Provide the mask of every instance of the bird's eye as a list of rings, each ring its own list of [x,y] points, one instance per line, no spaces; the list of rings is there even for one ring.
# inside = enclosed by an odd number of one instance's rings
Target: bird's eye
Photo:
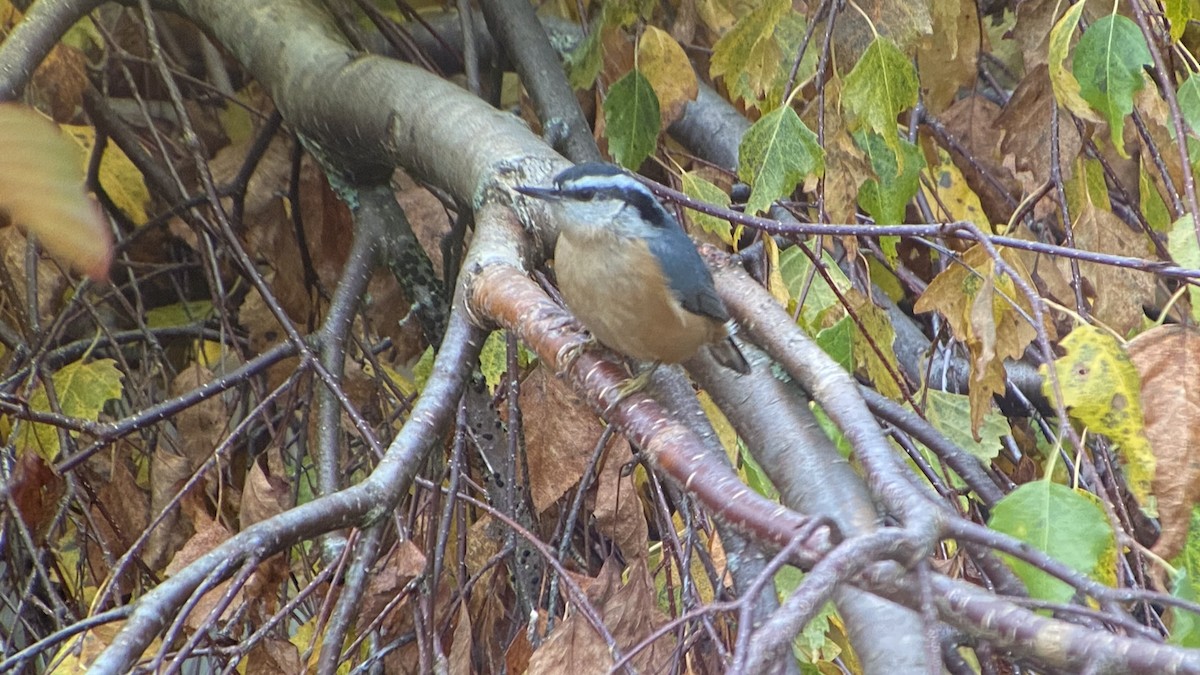
[[[584,201],[588,201],[593,200],[596,196],[596,190],[592,189],[581,189],[576,192],[576,196],[578,200]]]

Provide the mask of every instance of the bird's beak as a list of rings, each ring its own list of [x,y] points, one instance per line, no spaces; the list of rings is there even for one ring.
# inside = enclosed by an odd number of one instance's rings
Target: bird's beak
[[[556,189],[521,185],[513,186],[514,190],[524,195],[541,199],[552,200],[558,199],[562,196]]]

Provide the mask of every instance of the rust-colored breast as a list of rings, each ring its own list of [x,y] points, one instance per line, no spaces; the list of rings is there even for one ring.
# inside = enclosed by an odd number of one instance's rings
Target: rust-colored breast
[[[561,292],[567,304],[598,341],[614,350],[641,360],[676,363],[690,358],[705,344],[724,338],[727,334],[723,324],[713,319],[686,311],[674,296],[659,265],[643,240],[621,238],[607,230],[599,229],[583,234],[564,230],[560,233],[555,254],[555,269]]]

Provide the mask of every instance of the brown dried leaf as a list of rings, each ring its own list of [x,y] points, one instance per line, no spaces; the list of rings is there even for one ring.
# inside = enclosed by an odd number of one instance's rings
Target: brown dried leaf
[[[458,624],[455,628],[448,658],[448,669],[449,675],[472,675],[473,671],[471,657],[473,638],[471,621],[466,604],[461,604],[458,615]]]
[[[1026,194],[1030,194],[1049,179],[1051,171],[1049,146],[1052,140],[1052,131],[1050,123],[1052,107],[1057,105],[1053,92],[1047,66],[1041,65],[1027,73],[995,122],[1003,132],[1003,140],[1000,145],[1006,164],[1010,162],[1017,178],[1023,186]],[[1065,116],[1059,123],[1059,150],[1064,181],[1069,178],[1082,145],[1077,128]],[[1053,209],[1052,200],[1043,200],[1047,205]],[[1044,217],[1044,213],[1036,212],[1037,217]]]
[[[95,533],[101,542],[87,547],[89,563],[95,574],[107,574],[111,567],[111,560],[125,553],[139,534],[149,524],[148,499],[145,489],[138,485],[135,475],[124,457],[128,456],[131,446],[127,444],[119,444],[119,451],[109,455],[99,453],[88,460],[82,469],[90,485],[99,486],[95,501],[91,507],[92,517],[97,526]],[[120,578],[120,587],[125,591],[132,590],[133,581],[128,574]],[[113,558],[106,560],[105,553]]]
[[[580,675],[608,673],[614,663],[605,642],[579,612],[573,612],[564,619],[541,646],[536,649],[529,660],[528,675],[571,673]]]
[[[917,59],[923,92],[922,99],[930,113],[936,115],[943,111],[955,100],[960,89],[970,87],[976,79],[977,72],[976,59],[980,45],[980,37],[978,13],[974,0],[940,0],[930,4],[933,26],[932,35],[923,38],[917,51]]]
[[[44,535],[43,528],[49,524],[57,511],[56,504],[63,493],[64,482],[37,453],[29,452],[18,455],[7,485],[17,512],[27,528],[37,537],[39,542]]]
[[[600,607],[604,622],[609,628],[624,654],[647,638],[669,618],[657,606],[657,596],[652,579],[644,561],[632,563],[629,573],[629,581],[612,596],[611,600]],[[675,638],[668,635],[656,641],[633,657],[633,662],[638,672],[661,672],[666,669],[674,651]]]
[[[39,65],[28,87],[29,98],[39,109],[47,110],[55,121],[61,123],[68,123],[81,113],[83,94],[88,85],[87,70],[87,60],[83,52],[76,47],[59,42]]]
[[[962,255],[961,264],[951,265],[933,280],[915,304],[914,309],[918,314],[935,310],[945,317],[953,335],[968,346],[972,359],[969,393],[971,404],[972,430],[976,437],[984,416],[991,408],[992,396],[1005,390],[1003,361],[1020,357],[1036,335],[1036,330],[1023,319],[1031,313],[1030,303],[1017,289],[1011,278],[998,272],[996,263],[982,246],[975,245]],[[1009,267],[1028,284],[1028,273],[1016,254],[1004,250],[1000,253]],[[1053,326],[1046,326],[1047,331],[1053,331]]]
[[[1146,272],[1120,267],[1080,261],[1079,266],[1081,274],[1095,290],[1092,311],[1095,317],[1123,336],[1140,324],[1144,315],[1143,305],[1153,303],[1155,292],[1155,276]],[[1072,226],[1076,247],[1088,251],[1146,258],[1149,244],[1112,213],[1086,203]],[[1070,260],[1059,258],[1056,263],[1068,279],[1070,274]],[[1057,299],[1070,307],[1075,305],[1074,297]]]
[[[189,472],[197,468],[212,455],[222,436],[229,417],[221,396],[214,396],[183,410],[174,417],[179,439],[177,447],[180,454],[189,461]],[[193,363],[178,374],[171,383],[172,396],[179,396],[212,382],[215,376],[209,369],[197,363]]]
[[[196,468],[188,458],[180,456],[171,447],[160,447],[151,457],[150,479],[151,483],[150,511],[158,515],[172,503],[176,494]],[[176,507],[169,511],[151,533],[143,558],[149,568],[158,572],[194,533],[190,522],[181,518],[180,509]]]
[[[245,675],[276,675],[280,673],[299,673],[304,672],[298,648],[289,641],[280,639],[266,638],[255,645],[246,656],[245,663]]]
[[[579,482],[603,429],[599,420],[566,385],[542,368],[538,368],[522,383],[520,401],[525,429],[530,475],[530,491],[536,513],[541,513]],[[612,457],[629,457],[628,444],[620,439],[607,450]]]
[[[292,491],[287,482],[276,476],[268,476],[258,463],[254,461],[247,476],[240,504],[240,525],[243,530],[254,524],[283,512],[292,506]]]
[[[1056,0],[1024,0],[1017,4],[1016,11],[1017,26],[1012,32],[1014,38],[1020,43],[1025,65],[1027,71],[1048,63],[1050,32],[1058,20],[1061,3]]]
[[[55,265],[38,264],[35,282],[37,295],[39,322],[44,326],[51,324],[63,305],[68,281]],[[18,296],[25,299],[27,281],[25,261],[26,237],[17,227],[7,227],[0,230],[0,254],[7,272],[14,282]],[[4,302],[4,315],[10,325],[23,326],[28,324],[25,314],[28,308],[24,303],[13,307],[8,301],[9,294],[5,293],[3,298]],[[0,208],[0,221],[4,220],[3,210]]]
[[[1128,344],[1127,351],[1141,378],[1144,431],[1157,460],[1153,488],[1158,501],[1161,535],[1153,550],[1159,556],[1170,559],[1180,551],[1186,539],[1192,509],[1200,500],[1200,458],[1194,450],[1200,443],[1200,332],[1193,328],[1173,324],[1150,329]]]
[[[173,558],[164,572],[168,576],[172,576],[211,551],[230,537],[230,533],[218,520],[203,518],[194,522],[196,532]],[[210,614],[222,600],[229,590],[231,582],[227,580],[214,586],[198,600],[184,621],[185,625],[194,632],[207,622]],[[243,591],[239,590],[232,601],[225,608],[221,616],[222,619],[230,617],[244,602]]]
[[[424,571],[427,561],[422,551],[408,538],[397,543],[382,560],[376,564],[375,571],[371,576],[362,604],[362,615],[366,617],[374,617],[389,603],[393,600],[408,582]]]
[[[827,140],[825,161],[826,169],[824,188],[826,200],[826,207],[832,222],[855,222],[859,189],[866,180],[875,176],[869,161],[845,130],[832,134],[827,133]]]
[[[1012,212],[1012,207],[1005,198],[1005,194],[1020,195],[1021,186],[1008,168],[1003,165],[999,148],[1000,134],[996,133],[997,121],[1000,111],[999,107],[981,96],[968,96],[952,104],[940,118],[946,130],[957,142],[957,146],[945,148],[971,188],[979,197],[982,206],[991,223],[1006,223]],[[1003,193],[984,176],[985,172],[1006,189]]]
[[[631,474],[624,476],[620,475],[629,456],[610,448],[599,476],[599,484],[594,512],[598,529],[606,536],[612,539],[628,561],[646,557],[648,542],[648,527],[640,499]],[[617,447],[626,445],[620,442]]]
[[[603,566],[598,577],[586,586],[586,595],[622,652],[627,653],[667,621],[667,616],[658,608],[654,584],[644,561],[634,562],[628,570],[630,580],[622,586],[620,568],[611,557]],[[529,666],[529,673],[571,672],[576,673],[608,672],[614,662],[603,640],[579,612],[572,612],[534,653]],[[674,637],[668,636],[656,641],[633,657],[632,662],[638,672],[661,672],[672,659],[675,643]]]

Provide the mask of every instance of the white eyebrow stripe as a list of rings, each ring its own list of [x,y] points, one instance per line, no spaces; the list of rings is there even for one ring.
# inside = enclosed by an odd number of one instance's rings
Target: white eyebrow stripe
[[[613,189],[634,191],[653,196],[649,189],[640,182],[626,175],[598,175],[596,176],[586,176],[568,181],[562,185],[562,189],[594,189],[598,190]]]

